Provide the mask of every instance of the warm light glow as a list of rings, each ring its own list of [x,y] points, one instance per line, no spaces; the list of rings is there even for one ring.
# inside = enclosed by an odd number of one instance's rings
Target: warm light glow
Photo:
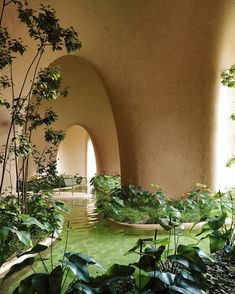
[[[235,179],[235,165],[230,168],[226,167],[226,161],[234,155],[233,150],[234,150],[233,145],[234,147],[233,140],[233,131],[232,127],[234,127],[234,122],[229,119],[230,116],[233,111],[233,106],[234,106],[232,97],[230,97],[230,92],[235,90],[231,89],[231,90],[221,85],[219,95],[218,103],[217,107],[216,130],[216,142],[215,146],[216,150],[215,149],[216,157],[216,165],[215,170],[216,168],[215,179],[215,186],[216,190],[223,191],[230,187],[234,185]]]

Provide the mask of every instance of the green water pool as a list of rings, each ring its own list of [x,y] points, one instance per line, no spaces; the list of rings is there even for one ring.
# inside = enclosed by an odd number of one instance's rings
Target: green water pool
[[[152,237],[155,232],[140,230],[141,229],[124,228],[113,224],[109,224],[98,217],[95,205],[95,196],[90,196],[86,197],[82,197],[78,199],[70,199],[65,201],[68,210],[64,215],[64,229],[61,237],[62,241],[57,241],[53,246],[53,260],[55,265],[62,258],[65,244],[66,228],[68,221],[70,222],[70,227],[68,241],[67,252],[82,252],[92,257],[106,269],[110,267],[113,263],[128,264],[137,260],[137,255],[135,254],[124,255],[134,244],[138,238]],[[25,269],[16,274],[6,281],[0,290],[0,293],[8,294],[12,293],[16,286],[22,278],[32,274],[34,269],[37,272],[44,272],[41,262],[37,261],[33,266],[33,270],[30,268]],[[188,244],[195,243],[195,240],[183,236],[179,238],[181,244]],[[205,240],[201,245],[202,249],[206,252],[208,252],[208,245]],[[49,249],[42,254],[45,258],[50,256],[51,250]],[[166,233],[160,233],[157,238],[166,238]],[[50,269],[50,263],[48,259],[47,264]]]

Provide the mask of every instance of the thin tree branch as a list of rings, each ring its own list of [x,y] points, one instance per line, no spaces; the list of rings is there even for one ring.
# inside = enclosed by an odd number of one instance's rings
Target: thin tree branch
[[[2,8],[0,18],[0,27],[2,27],[2,23],[4,12],[6,5],[6,0],[3,0]]]

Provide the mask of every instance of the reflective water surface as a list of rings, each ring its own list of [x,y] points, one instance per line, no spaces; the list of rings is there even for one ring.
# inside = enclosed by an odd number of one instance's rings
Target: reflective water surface
[[[137,239],[152,236],[154,232],[140,230],[138,229],[123,228],[117,225],[109,224],[98,217],[95,205],[95,198],[93,195],[74,199],[71,196],[69,200],[64,200],[68,210],[64,215],[64,229],[61,238],[63,240],[54,243],[52,252],[53,262],[55,264],[62,259],[63,255],[67,232],[66,228],[69,220],[70,224],[70,229],[68,233],[68,239],[67,252],[82,252],[93,257],[98,262],[106,269],[114,263],[127,264],[136,260],[137,256],[136,254],[124,255],[135,243]],[[5,282],[4,285],[0,291],[0,293],[8,294],[12,293],[16,286],[22,278],[27,276],[33,273],[33,271],[40,272],[44,272],[44,270],[41,262],[37,261],[33,266],[33,270],[29,267],[16,274]],[[51,249],[47,249],[43,254],[43,257],[48,258],[47,264],[50,271],[50,263]],[[192,243],[193,240],[182,238],[181,243]],[[163,238],[166,237],[166,233],[161,233],[159,238]]]

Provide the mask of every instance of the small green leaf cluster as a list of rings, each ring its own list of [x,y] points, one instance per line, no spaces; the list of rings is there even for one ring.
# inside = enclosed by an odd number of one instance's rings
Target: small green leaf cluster
[[[223,250],[233,258],[235,258],[235,195],[233,190],[223,193],[219,192],[217,195],[220,206],[220,210],[215,218],[206,217],[206,223],[202,227],[201,232],[197,235],[202,236],[201,240],[207,238],[209,239],[211,253],[218,252],[216,251]]]
[[[21,207],[16,196],[10,195],[12,196],[0,197],[0,265],[8,259],[13,254],[19,253],[29,247],[34,243],[42,240],[46,235],[51,234],[58,233],[63,223],[63,218],[61,213],[64,209],[64,203],[59,201],[55,201],[49,196],[44,198],[40,195],[34,195],[28,204],[28,214],[21,214]]]

